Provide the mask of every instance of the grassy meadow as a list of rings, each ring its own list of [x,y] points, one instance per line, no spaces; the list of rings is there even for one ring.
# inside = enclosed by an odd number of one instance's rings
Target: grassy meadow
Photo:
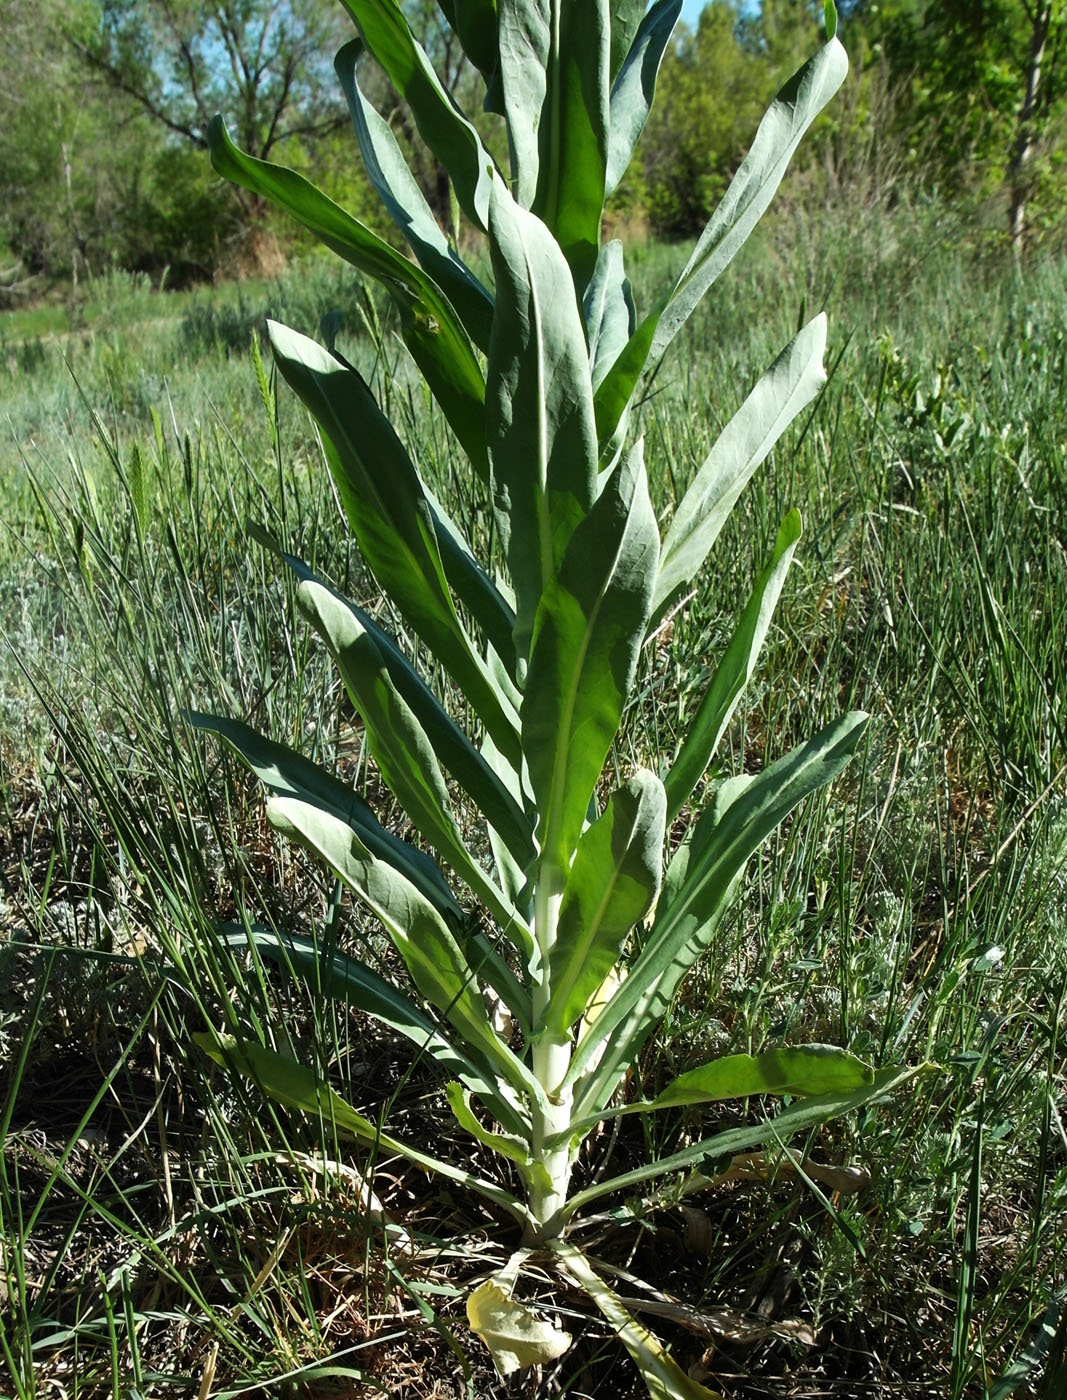
[[[181,717],[188,707],[236,716],[340,770],[390,824],[404,821],[363,754],[361,732],[322,649],[294,617],[291,582],[248,532],[251,521],[399,630],[402,624],[368,585],[306,415],[257,349],[268,313],[310,333],[335,308],[343,317],[337,343],[368,379],[447,507],[481,540],[490,524],[381,304],[347,271],[310,259],[277,282],[170,295],[119,274],[86,290],[82,304],[0,316],[0,1396],[60,1397],[624,1397],[646,1393],[606,1327],[560,1290],[545,1292],[577,1343],[541,1375],[503,1382],[466,1328],[463,1288],[501,1265],[514,1244],[488,1210],[384,1156],[377,1160],[210,1065],[191,1039],[232,1002],[250,1034],[292,1047],[350,1089],[361,1112],[443,1145],[455,1132],[429,1067],[368,1023],[218,937],[227,922],[292,929],[391,956],[319,867],[274,835],[248,776]],[[846,708],[866,708],[875,719],[845,776],[801,808],[753,862],[739,903],[639,1070],[643,1093],[712,1053],[756,1050],[783,1037],[840,1044],[873,1063],[933,1064],[911,1091],[753,1162],[748,1177],[637,1220],[622,1199],[597,1223],[596,1251],[691,1373],[727,1397],[1057,1398],[1067,1393],[1067,1058],[1067,263],[1048,259],[1015,274],[1004,258],[972,247],[946,211],[914,206],[860,220],[788,210],[764,226],[688,328],[639,409],[656,506],[665,517],[758,374],[806,316],[825,306],[830,318],[829,384],[761,470],[716,545],[701,587],[646,648],[619,765],[670,759],[787,509],[800,508],[805,532],[755,680],[730,730],[718,773],[755,771]],[[624,1119],[592,1140],[590,1174],[674,1151],[730,1106]],[[639,307],[682,265],[686,250],[652,245],[629,255]]]

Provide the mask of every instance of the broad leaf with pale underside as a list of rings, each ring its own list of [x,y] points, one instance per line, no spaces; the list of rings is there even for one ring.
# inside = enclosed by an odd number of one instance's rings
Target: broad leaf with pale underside
[[[554,1361],[570,1347],[572,1337],[558,1326],[538,1316],[530,1309],[509,1297],[495,1281],[489,1279],[468,1296],[466,1307],[469,1324],[490,1350],[500,1376],[507,1377],[517,1370]]]
[[[283,208],[339,256],[381,284],[399,312],[404,342],[477,472],[485,473],[484,378],[471,342],[446,296],[429,276],[295,171],[248,155],[232,144],[221,117],[214,117],[208,127],[207,140],[214,168],[224,177]]]
[[[610,797],[601,816],[589,826],[580,839],[563,893],[556,939],[549,961],[552,996],[545,1013],[545,1024],[552,1030],[563,1031],[587,1011],[591,998],[615,966],[628,934],[650,909],[660,888],[665,830],[666,798],[661,782],[652,773],[642,770]]]
[[[610,441],[627,411],[641,376],[655,368],[676,334],[736,254],[770,202],[805,131],[837,91],[847,74],[847,57],[835,36],[786,84],[765,116],[749,150],[674,287],[640,323],[597,392],[596,408],[598,434],[602,445]]]
[[[580,310],[567,265],[555,240],[537,217],[522,210],[499,183],[494,186],[490,225],[497,307],[487,373],[487,434],[494,512],[516,595],[515,646],[521,659],[527,654],[534,615],[543,592],[556,571],[573,530],[589,510],[596,495],[597,453],[588,354]]]
[[[658,532],[648,492],[640,442],[612,474],[591,510],[575,531],[555,577],[544,590],[536,618],[530,664],[521,714],[522,742],[538,813],[538,835],[543,861],[552,861],[564,870],[569,864],[598,778],[616,732],[632,680],[650,606],[658,549]]]

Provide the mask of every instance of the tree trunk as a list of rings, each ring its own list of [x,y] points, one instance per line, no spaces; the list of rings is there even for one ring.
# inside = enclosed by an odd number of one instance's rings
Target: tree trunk
[[[1015,147],[1009,171],[1011,198],[1009,214],[1009,224],[1013,255],[1017,264],[1021,263],[1026,241],[1026,203],[1029,191],[1029,169],[1035,148],[1036,120],[1043,65],[1053,10],[1054,0],[1036,0],[1031,16],[1032,25],[1029,57],[1026,74],[1026,89],[1018,120]]]
[[[72,167],[72,157],[70,143],[65,140],[61,144],[61,154],[71,248],[71,276],[73,297],[77,298],[79,282],[79,259],[84,259],[85,240],[80,231],[73,194]]]

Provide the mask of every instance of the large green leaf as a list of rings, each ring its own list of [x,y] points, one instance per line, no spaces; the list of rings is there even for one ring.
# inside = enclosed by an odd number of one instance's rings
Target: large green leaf
[[[588,1009],[588,1002],[615,965],[628,934],[652,906],[660,886],[667,800],[661,783],[652,773],[641,769],[626,784],[611,795],[601,816],[586,829],[579,842],[561,901],[556,938],[549,957],[550,997],[543,1020],[550,1033],[564,1032]]]
[[[612,82],[614,82],[631,48],[635,36],[647,9],[648,0],[609,0],[609,12],[611,32],[610,57],[610,71]]]
[[[640,1045],[667,1010],[683,977],[706,947],[705,931],[715,926],[752,853],[799,802],[835,777],[849,760],[867,725],[867,715],[853,711],[825,728],[812,739],[767,767],[758,777],[729,783],[726,799],[714,801],[695,826],[690,842],[675,856],[668,868],[651,933],[615,997],[600,1013],[577,1048],[567,1079],[572,1082],[580,1075],[601,1043],[607,1044],[601,1060],[582,1091],[579,1117],[603,1107],[613,1088],[619,1066],[631,1063]],[[680,879],[676,866],[685,871]]]
[[[459,39],[464,52],[488,83],[492,83],[499,63],[497,36],[497,0],[438,0],[439,6]]]
[[[209,124],[207,138],[213,165],[220,175],[267,199],[290,214],[346,261],[379,281],[399,310],[403,338],[431,391],[476,470],[485,474],[484,379],[470,340],[446,297],[426,273],[378,237],[296,172],[250,156],[233,145],[219,116]]]
[[[558,245],[538,218],[520,208],[499,182],[494,188],[491,210],[491,247],[496,286],[496,312],[487,375],[487,437],[496,517],[516,594],[516,648],[521,659],[526,656],[535,612],[545,586],[555,573],[574,528],[590,508],[596,493],[597,453],[587,347],[574,286]]]
[[[754,141],[674,287],[645,318],[597,391],[596,409],[598,432],[602,443],[611,439],[629,406],[642,373],[654,369],[677,332],[738,251],[769,204],[805,131],[844,81],[849,63],[837,38],[833,37],[783,88],[761,122]]]
[[[547,585],[538,612],[521,716],[523,749],[538,813],[538,837],[543,858],[564,871],[569,867],[600,773],[615,736],[632,681],[650,607],[659,543],[657,525],[648,494],[642,446],[639,441],[612,473],[591,511],[576,529],[555,578]]]
[[[432,1056],[448,1074],[459,1076],[467,1087],[482,1098],[505,1127],[518,1134],[529,1128],[510,1101],[500,1094],[491,1074],[476,1053],[473,1059],[451,1043],[432,1019],[397,988],[374,971],[335,948],[328,949],[312,938],[255,925],[247,929],[239,925],[223,927],[221,935],[230,946],[251,946],[275,963],[292,970],[323,996],[340,1001],[379,1020],[415,1045],[419,1050]]]
[[[738,703],[752,676],[801,532],[800,513],[791,510],[783,522],[770,560],[758,578],[750,598],[699,706],[680,749],[664,780],[668,803],[668,822],[673,821],[691,794],[713,757]]]
[[[287,1107],[319,1117],[362,1142],[387,1152],[402,1155],[425,1170],[456,1181],[501,1206],[521,1222],[526,1219],[526,1212],[518,1200],[504,1189],[381,1131],[377,1125],[356,1110],[309,1067],[260,1043],[230,1035],[194,1032],[192,1038],[208,1057],[223,1067],[235,1070],[251,1080],[273,1099]]]
[[[682,8],[682,0],[657,0],[641,21],[637,33],[611,89],[606,195],[613,193],[628,168],[651,107],[660,63]]]
[[[636,1168],[612,1179],[603,1180],[571,1196],[564,1209],[570,1218],[601,1196],[619,1191],[630,1193],[641,1183],[661,1175],[689,1169],[718,1168],[718,1164],[768,1143],[787,1144],[796,1133],[805,1132],[823,1122],[839,1119],[854,1110],[899,1090],[921,1074],[932,1071],[935,1067],[926,1064],[914,1067],[888,1067],[876,1072],[872,1080],[859,1087],[796,1100],[773,1117],[760,1119],[694,1142],[678,1152]]]
[[[579,290],[584,289],[596,263],[606,189],[610,108],[610,33],[609,0],[584,0],[579,4],[548,0],[558,16],[559,36],[539,131],[541,153],[534,210],[553,231],[567,259]]]
[[[328,460],[359,547],[376,580],[425,644],[452,675],[499,746],[509,756],[517,753],[514,724],[458,618],[446,577],[433,512],[417,472],[395,432],[358,373],[313,341],[272,321],[269,325],[275,358],[282,373],[316,419],[329,443]]]
[[[595,264],[604,199],[610,96],[610,23],[607,0],[585,0],[580,4],[563,4],[558,0],[499,0],[499,36],[501,73],[518,200],[523,207],[532,209],[555,235],[580,287],[584,286]]]
[[[766,209],[807,129],[840,88],[848,72],[848,56],[835,36],[805,64],[781,90],[763,118],[748,153],[695,247],[658,320],[650,357],[650,367],[656,364],[683,324],[736,254]]]
[[[533,946],[525,922],[469,851],[460,832],[435,747],[414,709],[395,682],[380,646],[350,604],[315,579],[305,579],[297,588],[297,603],[326,642],[335,659],[350,696],[365,725],[370,750],[388,786],[425,839],[430,842],[477,895],[512,941],[527,950]],[[486,792],[504,807],[510,798],[487,765],[483,765]],[[440,740],[445,728],[434,725],[435,736]],[[460,747],[450,741],[452,756],[458,756]],[[473,767],[464,769],[470,779]],[[480,775],[471,785],[480,785]]]
[[[494,1151],[526,1168],[530,1168],[533,1164],[530,1155],[530,1128],[527,1124],[521,1134],[501,1134],[486,1128],[474,1113],[469,1088],[454,1080],[446,1086],[446,1097],[454,1117],[461,1128]]]
[[[745,485],[798,413],[812,400],[826,380],[823,365],[827,320],[820,314],[804,327],[776,359],[723,430],[677,508],[663,542],[660,569],[653,606],[653,626],[673,601],[695,578]]]
[[[613,1332],[626,1346],[646,1385],[651,1400],[725,1400],[720,1394],[711,1392],[687,1375],[667,1352],[657,1338],[633,1317],[619,1297],[595,1272],[584,1254],[571,1244],[559,1239],[551,1242],[551,1247],[564,1267],[581,1289],[591,1297],[607,1320]]]
[[[421,138],[446,169],[464,213],[483,231],[487,226],[490,190],[494,182],[494,164],[472,124],[466,119],[442,83],[423,48],[417,43],[396,0],[341,0],[357,26],[366,45],[409,106]]]
[[[190,711],[186,717],[195,727],[216,733],[228,743],[273,795],[293,795],[316,805],[346,822],[374,855],[397,868],[438,911],[459,919],[463,913],[438,866],[424,853],[381,827],[367,803],[342,781],[288,747],[271,741],[240,721]]]
[[[360,898],[383,924],[422,996],[443,1015],[460,1034],[469,1052],[479,1054],[499,1077],[521,1092],[541,1095],[531,1075],[491,1027],[477,971],[473,969],[445,921],[402,875],[372,855],[352,830],[335,817],[295,798],[275,797],[268,800],[268,819],[283,834],[302,843],[323,859]],[[516,994],[516,1006],[509,1006],[517,1020],[529,1022],[528,1010]]]
[[[764,1094],[811,1096],[854,1091],[874,1083],[874,1070],[845,1050],[829,1045],[816,1044],[784,1047],[757,1055],[739,1054],[724,1056],[686,1072],[674,1079],[648,1106],[653,1109],[689,1105]]]
[[[335,67],[345,93],[368,175],[394,222],[423,267],[449,299],[471,340],[484,351],[488,351],[493,311],[492,296],[449,244],[406,162],[390,128],[367,99],[356,80],[356,62],[363,48],[361,40],[355,40],[343,46],[336,56]]]
[[[534,856],[532,827],[511,788],[502,781],[497,771],[473,745],[399,647],[365,611],[333,589],[296,558],[279,550],[279,554],[299,580],[312,583],[331,594],[338,606],[349,611],[356,627],[371,635],[392,682],[424,730],[436,757],[473,801],[524,869]]]
[[[583,306],[588,343],[592,385],[595,392],[614,360],[633,332],[635,321],[635,309],[631,287],[623,267],[623,246],[620,240],[613,240],[601,247],[594,273],[586,289]]]

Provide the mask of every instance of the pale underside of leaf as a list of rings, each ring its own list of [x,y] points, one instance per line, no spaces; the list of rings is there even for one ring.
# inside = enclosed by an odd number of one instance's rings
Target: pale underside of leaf
[[[746,484],[793,420],[815,396],[826,380],[822,364],[826,338],[826,317],[820,313],[790,342],[763,376],[724,429],[679,504],[664,539],[651,621],[653,627],[674,598],[693,582]]]
[[[554,1324],[536,1315],[531,1309],[509,1297],[496,1281],[488,1280],[468,1296],[466,1308],[469,1325],[490,1350],[498,1373],[505,1378],[518,1370],[547,1363],[560,1357],[571,1345],[571,1336]]]
[[[610,1047],[582,1092],[581,1116],[603,1109],[614,1087],[612,1075],[629,1061],[665,1012],[683,977],[706,946],[707,929],[713,928],[731,899],[750,856],[797,803],[837,775],[846,764],[866,727],[867,717],[857,712],[844,716],[751,779],[746,776],[723,783],[697,824],[690,842],[678,850],[668,869],[653,928],[618,995],[592,1026],[574,1056],[568,1078],[574,1082],[599,1042],[610,1037]]]
[[[491,246],[496,284],[496,313],[487,374],[487,441],[491,470],[494,511],[516,596],[515,648],[521,660],[527,656],[536,609],[546,586],[555,573],[574,529],[590,508],[596,495],[597,452],[587,345],[582,319],[569,270],[556,242],[540,220],[518,206],[500,182],[496,182],[491,208]]]
[[[801,533],[800,515],[792,510],[786,517],[779,532],[771,558],[757,579],[750,598],[689,726],[681,746],[664,779],[668,802],[668,822],[673,821],[689,798],[714,757],[734,713],[752,677]]]

